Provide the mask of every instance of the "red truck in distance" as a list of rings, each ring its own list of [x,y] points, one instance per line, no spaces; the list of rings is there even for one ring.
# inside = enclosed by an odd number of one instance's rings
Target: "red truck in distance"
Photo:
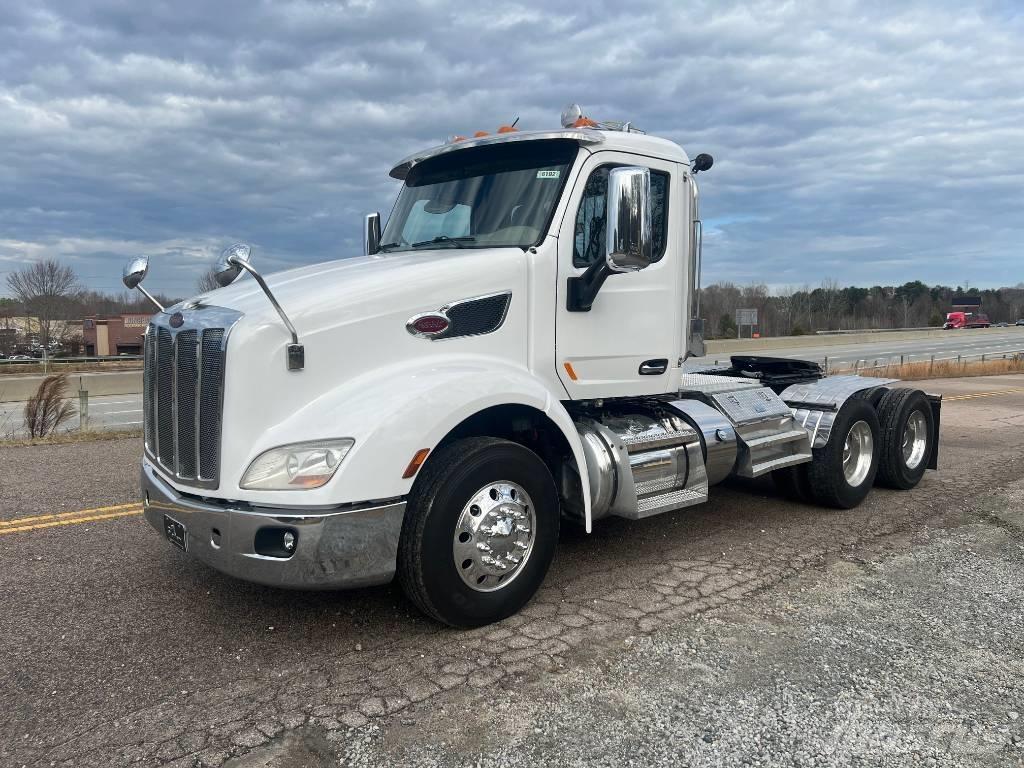
[[[944,329],[969,328],[988,328],[991,324],[987,315],[981,313],[977,313],[958,311],[947,313]]]

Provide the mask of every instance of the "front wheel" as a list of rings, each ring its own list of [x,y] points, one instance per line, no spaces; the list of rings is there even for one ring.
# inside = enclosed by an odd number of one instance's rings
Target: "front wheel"
[[[435,452],[417,480],[409,497],[399,547],[398,577],[407,596],[425,613],[451,626],[470,627],[495,622],[518,611],[539,588],[553,559],[559,531],[559,504],[555,485],[547,466],[534,452],[514,442],[486,437],[459,439]]]

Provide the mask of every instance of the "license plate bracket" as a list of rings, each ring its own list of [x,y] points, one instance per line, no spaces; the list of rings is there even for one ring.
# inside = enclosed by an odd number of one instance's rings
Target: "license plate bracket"
[[[165,514],[163,519],[165,536],[172,544],[183,551],[187,551],[187,534],[186,527],[181,523]]]

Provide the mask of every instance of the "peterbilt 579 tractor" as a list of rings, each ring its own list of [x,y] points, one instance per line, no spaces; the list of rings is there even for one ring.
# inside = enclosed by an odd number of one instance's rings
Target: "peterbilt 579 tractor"
[[[729,366],[689,366],[686,359],[704,355],[699,305],[701,234],[696,176],[713,165],[708,154],[691,159],[678,145],[624,124],[593,121],[572,106],[557,130],[513,130],[451,141],[404,158],[390,173],[404,183],[384,229],[377,213],[366,217],[365,255],[261,276],[245,244],[226,248],[215,271],[221,288],[158,311],[145,338],[143,493],[146,518],[169,542],[214,568],[240,578],[278,587],[332,589],[385,583],[397,576],[410,599],[429,616],[458,627],[499,621],[522,607],[542,584],[564,523],[590,529],[609,515],[638,520],[710,501],[710,487],[732,477],[772,476],[783,494],[831,508],[853,508],[875,484],[910,490],[937,464],[940,399],[885,379],[825,375],[813,362],[734,356]],[[143,256],[125,267],[124,283],[140,289],[148,263]]]

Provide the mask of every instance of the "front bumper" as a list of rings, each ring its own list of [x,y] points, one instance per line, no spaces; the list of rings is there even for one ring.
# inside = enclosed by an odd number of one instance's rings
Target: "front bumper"
[[[213,568],[240,579],[272,586],[303,589],[334,589],[382,584],[391,580],[395,574],[397,550],[405,508],[404,501],[326,509],[258,507],[242,503],[213,504],[182,495],[164,481],[147,459],[142,462],[142,484],[145,519],[163,535],[165,514],[184,526],[187,531],[187,552]],[[254,548],[257,530],[268,527],[287,527],[297,532],[294,552],[287,558],[258,554]]]

